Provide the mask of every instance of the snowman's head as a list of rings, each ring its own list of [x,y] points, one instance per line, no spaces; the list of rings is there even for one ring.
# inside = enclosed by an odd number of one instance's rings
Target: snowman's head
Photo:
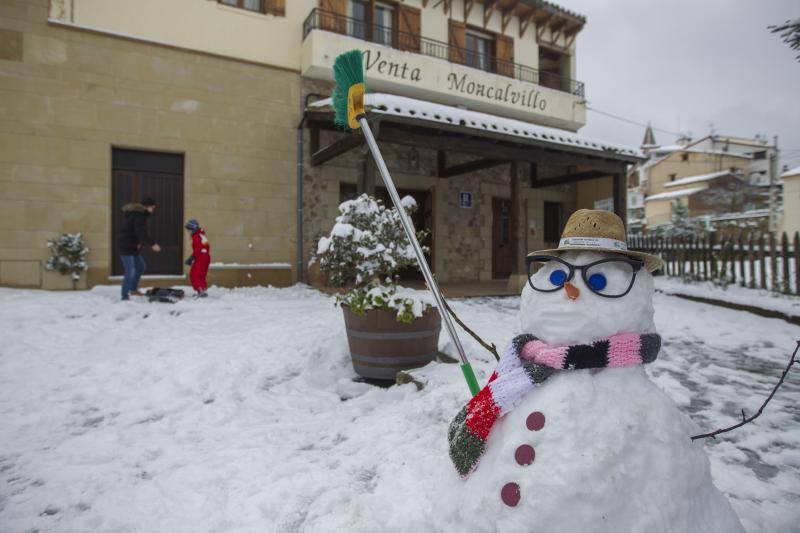
[[[549,344],[569,344],[586,343],[618,333],[643,333],[656,331],[653,320],[654,311],[652,301],[654,290],[653,278],[646,268],[638,268],[622,255],[605,252],[583,251],[568,251],[557,254],[558,260],[543,261],[538,264],[539,270],[531,275],[522,292],[520,314],[521,332],[533,334]]]

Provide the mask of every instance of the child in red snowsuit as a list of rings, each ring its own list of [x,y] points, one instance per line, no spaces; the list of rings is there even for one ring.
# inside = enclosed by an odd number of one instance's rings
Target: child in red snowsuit
[[[197,297],[207,297],[207,286],[206,277],[210,263],[210,245],[203,229],[195,219],[190,219],[185,225],[186,229],[191,232],[192,238],[192,255],[187,259],[186,264],[191,265],[190,274],[190,280]]]

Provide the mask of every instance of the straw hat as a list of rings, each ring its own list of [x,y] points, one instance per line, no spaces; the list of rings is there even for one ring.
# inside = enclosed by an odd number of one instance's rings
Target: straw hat
[[[644,262],[645,267],[650,273],[661,267],[663,263],[659,257],[646,253],[628,250],[624,225],[619,216],[609,211],[599,210],[580,209],[571,215],[562,233],[558,248],[538,251],[528,254],[529,256],[536,255],[552,254],[569,250],[587,250],[616,253],[624,255]]]

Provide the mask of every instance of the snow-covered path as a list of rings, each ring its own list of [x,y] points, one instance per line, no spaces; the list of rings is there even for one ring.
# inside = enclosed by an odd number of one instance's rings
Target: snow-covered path
[[[186,301],[173,305],[116,302],[116,288],[103,287],[82,293],[0,290],[0,531],[116,532],[373,531],[447,531],[459,482],[447,459],[446,427],[468,394],[457,366],[437,364],[425,370],[430,385],[418,393],[413,385],[382,389],[354,381],[341,316],[330,298],[308,288],[214,290],[206,301]],[[800,330],[782,321],[656,295],[656,321],[666,345],[658,361],[649,367],[654,379],[705,429],[733,424],[741,407],[751,411],[760,405],[786,363]],[[758,421],[708,444],[715,482],[727,494],[749,532],[796,531],[800,515],[800,380],[797,369]],[[501,346],[515,334],[519,298],[483,298],[451,302],[459,317],[487,339]],[[466,337],[465,345],[482,380],[492,368],[491,356]],[[443,332],[439,347],[453,354]]]

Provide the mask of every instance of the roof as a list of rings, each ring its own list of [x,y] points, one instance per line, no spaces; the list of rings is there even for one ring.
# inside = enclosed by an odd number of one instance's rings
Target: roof
[[[658,146],[656,142],[653,130],[650,124],[648,124],[643,138],[642,147],[656,147]]]
[[[781,178],[800,176],[800,166],[799,166],[785,172],[780,175]]]
[[[554,3],[544,0],[522,0],[521,3],[531,7],[541,9],[551,13],[555,11],[571,16],[584,22],[586,21],[586,17],[576,12],[567,9]]]
[[[685,177],[665,184],[664,187],[667,188],[676,187],[696,183],[710,181],[714,179],[729,175],[735,176],[738,178],[739,176],[729,170],[712,173]]]
[[[661,193],[649,196],[645,198],[645,202],[660,200],[674,199],[680,197],[692,195],[701,191],[706,190],[704,187],[697,187],[695,188],[683,189]]]
[[[369,107],[371,112],[451,125],[490,132],[529,140],[599,152],[604,155],[615,154],[638,158],[644,157],[637,149],[617,144],[602,141],[563,130],[533,124],[517,120],[401,96],[379,93],[365,94],[365,106]],[[308,105],[315,108],[330,106],[331,99],[327,98]]]

